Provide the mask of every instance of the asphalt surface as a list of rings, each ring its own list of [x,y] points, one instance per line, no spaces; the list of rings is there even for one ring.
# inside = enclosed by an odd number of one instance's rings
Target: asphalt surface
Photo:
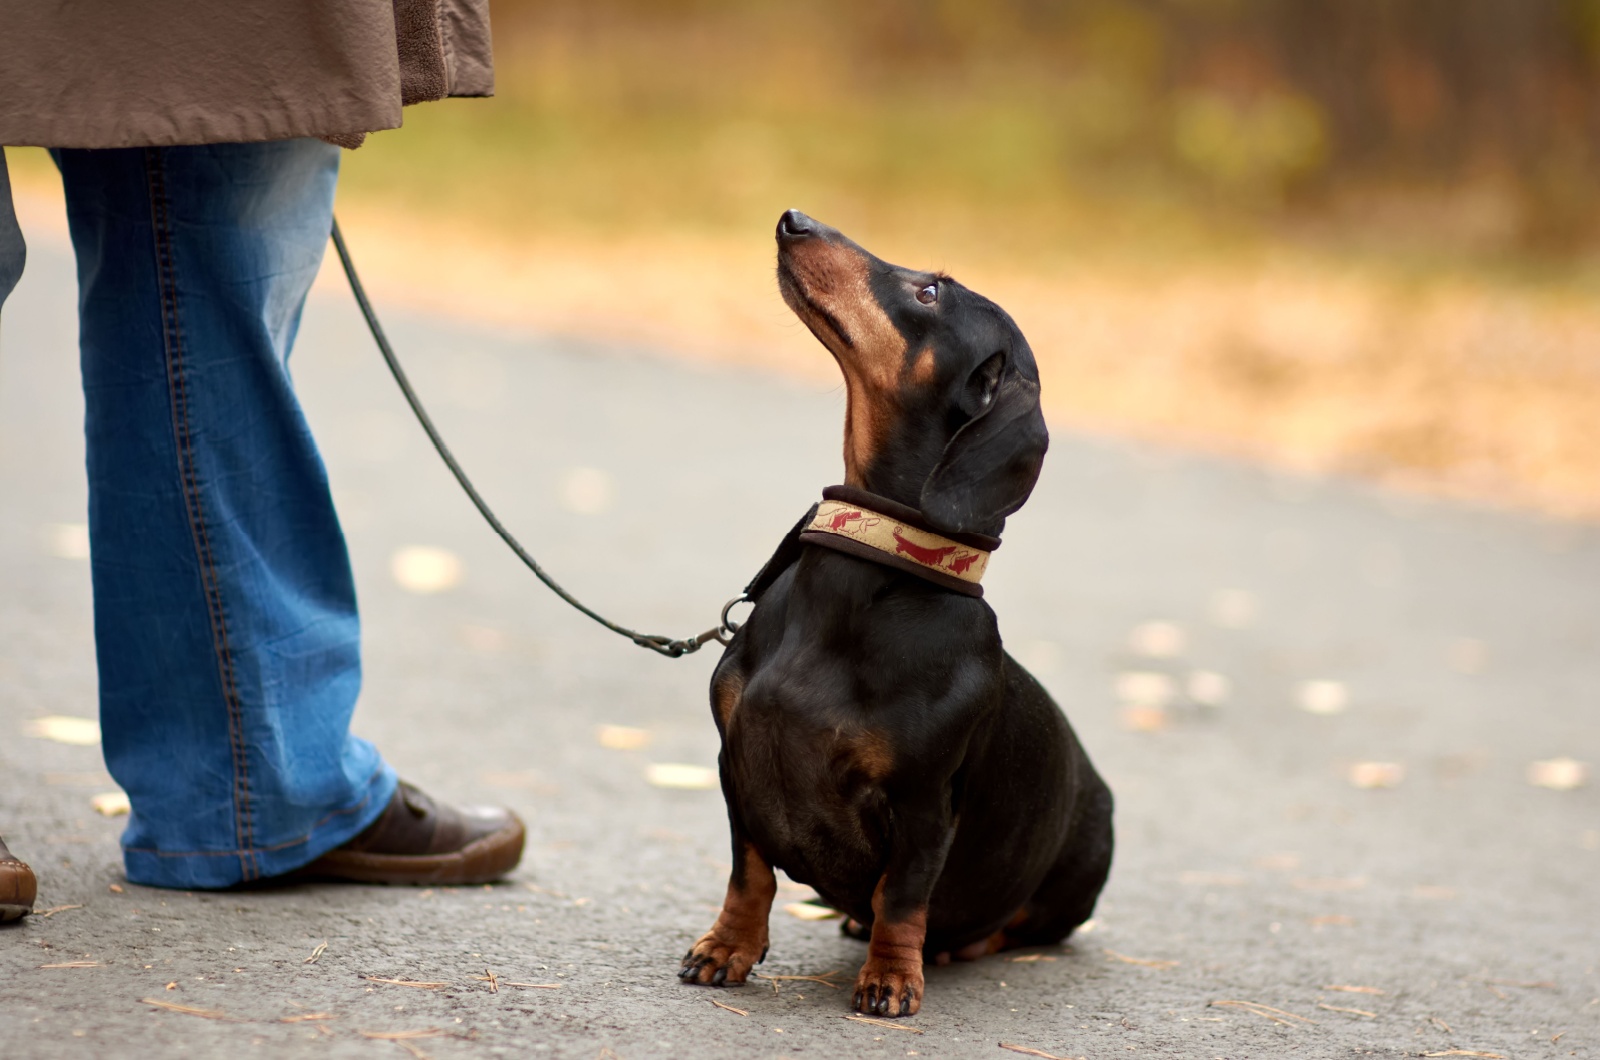
[[[676,959],[715,916],[729,859],[720,793],[653,787],[650,763],[714,764],[716,745],[705,692],[713,655],[668,662],[638,650],[564,609],[481,526],[406,414],[347,296],[332,288],[312,297],[294,373],[326,455],[351,542],[365,618],[367,680],[356,723],[405,775],[443,798],[511,804],[531,827],[525,865],[504,885],[452,891],[323,886],[262,893],[162,893],[122,881],[117,821],[91,811],[92,796],[113,790],[97,750],[27,735],[37,717],[95,715],[88,563],[72,558],[85,512],[71,263],[59,242],[35,232],[29,268],[0,336],[0,831],[41,876],[40,909],[65,908],[0,931],[0,1056],[102,1056],[1005,1057],[1001,1042],[1071,1057],[1595,1056],[1600,1035],[1600,787],[1555,791],[1528,783],[1529,763],[1564,757],[1600,764],[1600,531],[1057,431],[1039,490],[1011,525],[986,582],[1008,643],[1062,702],[1117,797],[1118,858],[1091,930],[1063,948],[930,970],[923,1013],[892,1028],[846,1020],[846,992],[812,980],[773,980],[725,992],[679,985]],[[452,443],[511,525],[570,587],[618,619],[678,635],[704,629],[820,489],[839,478],[840,392],[786,380],[418,317],[384,303],[391,332]],[[853,977],[865,947],[778,909],[766,974]],[[391,573],[395,550],[420,545],[451,550],[464,564],[459,586],[429,596],[404,591]],[[1195,669],[1223,675],[1231,688],[1220,706],[1195,705],[1183,691]],[[1350,781],[1362,762],[1399,764],[1398,786],[1367,790]],[[646,729],[648,746],[616,751],[596,741],[602,723]],[[444,983],[409,988],[363,977]]]

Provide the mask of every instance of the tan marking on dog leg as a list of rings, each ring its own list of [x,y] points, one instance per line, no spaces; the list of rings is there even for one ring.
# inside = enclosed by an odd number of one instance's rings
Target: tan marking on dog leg
[[[683,961],[684,981],[702,984],[737,985],[745,982],[752,968],[764,958],[768,945],[768,920],[776,888],[775,875],[770,865],[751,844],[745,843],[742,879],[736,872],[730,879],[722,909],[713,927],[694,944]]]
[[[954,958],[964,961],[973,961],[998,952],[1008,947],[1004,930],[996,932],[987,938],[978,940],[954,951]]]
[[[927,911],[925,907],[898,921],[891,922],[884,914],[885,877],[881,878],[874,892],[872,903],[875,916],[867,959],[858,975],[851,1006],[864,1014],[886,1016],[915,1015],[919,1010],[924,989],[923,964],[923,947],[926,937]]]

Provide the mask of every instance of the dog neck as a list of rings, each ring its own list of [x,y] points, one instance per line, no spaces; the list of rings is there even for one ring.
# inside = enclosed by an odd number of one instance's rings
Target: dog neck
[[[830,486],[823,491],[824,500],[799,536],[802,542],[847,553],[869,561],[899,569],[947,589],[975,597],[983,596],[981,582],[990,554],[1001,545],[998,538],[977,534],[946,535],[933,530],[917,509],[853,486]]]

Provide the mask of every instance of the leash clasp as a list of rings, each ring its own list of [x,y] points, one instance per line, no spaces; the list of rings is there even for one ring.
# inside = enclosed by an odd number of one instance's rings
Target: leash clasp
[[[728,601],[721,610],[719,624],[715,630],[711,631],[714,637],[720,644],[727,646],[743,623],[733,622],[729,617],[732,608],[741,603],[750,601],[748,594],[742,592]]]
[[[678,658],[695,652],[712,640],[726,647],[742,624],[731,620],[729,616],[732,608],[740,603],[749,601],[748,594],[742,593],[726,602],[720,614],[719,625],[688,639],[678,640],[658,635],[635,635],[631,638],[638,645],[670,658]]]

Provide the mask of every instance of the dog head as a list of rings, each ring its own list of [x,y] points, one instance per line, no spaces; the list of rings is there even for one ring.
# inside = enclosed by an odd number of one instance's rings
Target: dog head
[[[882,261],[834,229],[790,209],[777,226],[779,285],[786,303],[834,356],[845,377],[847,400],[844,453],[847,483],[918,508],[935,526],[946,531],[999,534],[1006,516],[1021,508],[1036,483],[1048,443],[1035,360],[1022,332],[1000,307],[944,275],[899,267]]]

